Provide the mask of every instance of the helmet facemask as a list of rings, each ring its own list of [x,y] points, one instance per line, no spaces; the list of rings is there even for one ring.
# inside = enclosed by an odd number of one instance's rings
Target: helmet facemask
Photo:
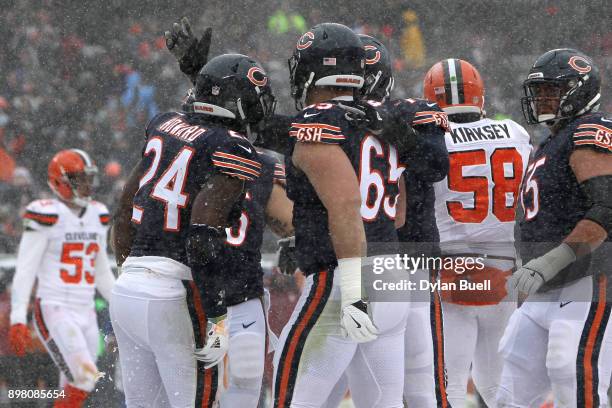
[[[66,173],[63,168],[60,169],[62,174],[60,178],[53,182],[49,181],[49,185],[52,190],[61,200],[75,205],[82,208],[87,207],[92,198],[94,188],[99,184],[98,177],[98,171],[97,166],[86,166],[82,172],[74,173]]]
[[[381,83],[383,73],[380,69],[375,73],[368,73],[365,75],[363,88],[361,88],[360,93],[364,98],[374,99],[383,102],[389,97],[392,90],[394,86],[394,79],[391,75],[386,83]]]
[[[538,57],[523,84],[524,96],[521,100],[524,116],[528,123],[535,124],[544,122],[549,126],[557,126],[561,121],[570,119],[598,109],[600,98],[601,77],[598,70],[589,57],[576,50],[567,48],[560,48],[551,50]]]
[[[599,104],[600,94],[598,93],[582,108],[579,107],[577,101],[583,97],[581,88],[584,81],[580,78],[570,78],[568,79],[529,79],[525,81],[523,87],[525,96],[521,98],[521,103],[524,116],[528,123],[532,124],[545,123],[550,126],[554,125],[561,120],[570,118],[581,115],[589,111],[596,110]]]
[[[84,172],[80,173],[66,175],[66,178],[72,189],[73,195],[72,203],[80,207],[86,207],[91,200],[91,196],[93,195],[93,190],[98,183],[98,179],[97,174],[98,174],[97,167],[94,166],[90,167],[86,167]]]
[[[303,78],[303,75],[298,74],[299,61],[300,57],[298,52],[295,52],[288,60],[290,78],[291,94],[294,100],[296,110],[300,111],[305,107],[307,94],[309,88],[312,84],[315,74],[314,72],[310,72],[307,79]]]

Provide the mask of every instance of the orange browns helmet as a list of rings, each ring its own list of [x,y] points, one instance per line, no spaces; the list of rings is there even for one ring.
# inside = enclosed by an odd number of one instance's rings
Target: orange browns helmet
[[[460,113],[484,113],[484,84],[478,71],[473,65],[466,61],[459,59],[447,59],[439,62],[432,66],[425,76],[424,83],[424,97],[429,100],[436,103],[449,115]]]
[[[58,152],[51,160],[48,167],[48,185],[57,196],[62,200],[76,205],[82,207],[86,207],[91,198],[91,188],[93,187],[94,179],[98,172],[97,168],[87,153],[78,149],[69,149]]]

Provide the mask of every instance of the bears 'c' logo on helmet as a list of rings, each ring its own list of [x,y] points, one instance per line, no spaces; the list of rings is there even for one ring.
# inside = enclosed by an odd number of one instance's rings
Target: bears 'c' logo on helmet
[[[265,73],[261,68],[257,67],[251,67],[248,72],[247,75],[248,80],[257,86],[265,86],[267,83],[268,79]]]
[[[307,31],[309,32],[304,33],[297,43],[297,49],[299,50],[303,50],[311,46],[315,36],[311,31]]]
[[[381,54],[377,47],[371,45],[367,45],[363,47],[366,51],[366,57],[365,63],[368,65],[372,65],[375,64],[380,61],[381,57]],[[374,56],[371,58],[367,58],[367,57],[371,55],[372,54],[367,51],[371,51],[375,50]]]
[[[581,74],[585,74],[591,71],[592,70],[591,63],[585,58],[581,56],[575,56],[577,55],[573,56],[569,59],[568,64],[575,70]]]

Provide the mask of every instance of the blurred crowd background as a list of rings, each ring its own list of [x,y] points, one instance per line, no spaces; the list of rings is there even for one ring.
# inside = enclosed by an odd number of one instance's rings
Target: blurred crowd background
[[[575,47],[592,56],[604,74],[603,108],[612,111],[611,85],[606,79],[612,65],[612,32],[610,8],[606,0],[583,1],[578,8],[575,2],[567,0],[514,0],[510,2],[498,0],[386,0],[290,1],[180,0],[170,2],[155,0],[128,1],[124,0],[66,2],[54,0],[0,0],[3,12],[0,16],[0,178],[0,253],[15,251],[20,231],[20,211],[31,199],[49,193],[46,184],[46,167],[49,159],[60,149],[78,147],[88,151],[96,161],[102,175],[97,198],[112,208],[118,191],[141,150],[144,124],[158,112],[177,108],[190,85],[165,47],[163,32],[183,15],[188,16],[198,34],[207,26],[213,27],[212,55],[228,52],[238,52],[257,57],[269,72],[279,102],[278,109],[284,113],[295,112],[289,96],[287,60],[299,35],[316,23],[328,21],[341,22],[361,33],[371,34],[385,42],[392,54],[397,79],[395,95],[399,97],[419,97],[422,91],[422,78],[429,67],[438,60],[451,57],[468,59],[480,70],[486,83],[486,106],[489,116],[507,115],[522,123],[520,109],[521,83],[535,57],[551,48],[566,46]]]
[[[49,160],[58,150],[75,147],[89,151],[100,169],[100,182],[96,198],[112,208],[130,170],[141,152],[145,123],[158,112],[177,109],[190,85],[165,47],[163,32],[182,16],[188,16],[198,36],[207,25],[213,27],[212,56],[227,52],[244,53],[259,59],[269,72],[282,114],[296,111],[289,95],[287,61],[299,36],[314,24],[331,21],[343,23],[358,32],[374,35],[386,44],[392,54],[396,78],[395,97],[420,97],[422,92],[422,78],[430,66],[444,58],[462,58],[471,62],[480,70],[486,85],[486,109],[490,117],[510,117],[523,124],[519,99],[522,94],[522,81],[536,57],[550,48],[574,47],[590,55],[600,68],[604,82],[602,110],[612,111],[612,86],[607,79],[612,71],[612,17],[608,0],[581,1],[557,0],[377,0],[337,0],[330,2],[299,0],[203,0],[137,0],[78,1],[40,0],[0,0],[0,227],[0,253],[14,253],[19,242],[22,209],[33,199],[50,195],[46,182],[46,168]],[[0,315],[8,316],[8,298],[0,277]],[[528,127],[536,140],[542,133],[542,127]],[[6,345],[0,340],[0,356],[7,354]],[[0,375],[0,401],[5,381]],[[9,323],[0,321],[0,332]],[[269,251],[273,246],[270,239],[266,244]]]

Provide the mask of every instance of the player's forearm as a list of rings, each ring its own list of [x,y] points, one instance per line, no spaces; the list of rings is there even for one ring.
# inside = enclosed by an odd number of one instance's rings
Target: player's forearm
[[[277,184],[274,184],[272,190],[266,209],[267,223],[268,225],[274,233],[282,237],[287,237],[294,234],[294,228],[292,222],[293,202],[287,198],[285,188]]]
[[[27,310],[37,271],[40,266],[47,244],[46,236],[42,232],[26,231],[23,235],[20,244],[17,259],[17,265],[11,288],[11,312],[10,316],[11,324],[20,323],[26,323],[27,319]]]
[[[110,301],[110,298],[113,285],[115,281],[115,277],[112,272],[112,271],[108,257],[104,248],[98,255],[96,259],[96,269],[95,273],[96,279],[96,288],[100,294],[105,300]]]
[[[362,218],[360,212],[360,199],[358,202],[346,200],[341,200],[333,207],[328,209],[328,220],[330,235],[337,259],[361,257],[366,256],[366,243],[365,232]]]
[[[134,233],[134,229],[131,220],[133,205],[133,199],[139,188],[139,181],[143,172],[142,160],[133,170],[128,179],[120,197],[118,206],[114,218],[114,223],[111,230],[111,243],[116,256],[117,264],[120,266],[130,254]]]
[[[114,224],[111,231],[111,240],[118,265],[121,266],[130,253],[133,240],[134,231],[128,214],[124,213],[116,213]]]
[[[571,247],[575,253],[577,258],[589,254],[600,246],[605,240],[608,234],[599,224],[587,219],[583,219],[577,223],[577,224],[570,234],[565,238],[564,243]]]

